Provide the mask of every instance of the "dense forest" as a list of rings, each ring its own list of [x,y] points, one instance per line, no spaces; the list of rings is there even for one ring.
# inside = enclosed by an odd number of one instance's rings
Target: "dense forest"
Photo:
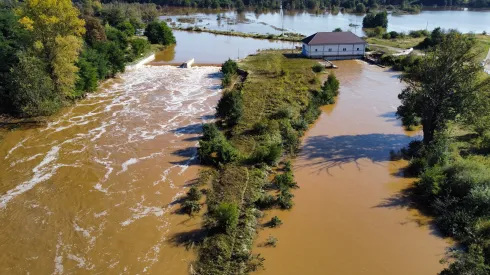
[[[22,2],[6,1],[0,4],[0,88],[0,113],[20,117],[28,117],[49,115],[78,98],[84,97],[86,93],[95,91],[99,81],[111,77],[125,70],[126,64],[135,60],[150,50],[150,42],[164,45],[176,42],[170,29],[162,22],[153,22],[157,16],[156,5],[128,5],[124,6],[102,5],[98,1],[86,0],[74,2],[70,0],[46,1],[27,0]],[[145,36],[135,36],[136,29],[145,28]]]
[[[398,6],[402,7],[411,6],[437,6],[441,7],[450,6],[462,6],[476,8],[490,7],[490,0],[420,0],[416,1],[400,0],[311,0],[286,0],[282,1],[278,0],[125,0],[120,2],[133,2],[146,3],[150,2],[162,6],[181,6],[190,7],[213,8],[234,8],[241,10],[247,7],[252,8],[278,9],[282,6],[286,9],[307,9],[344,8],[354,10],[358,4],[362,4],[366,7],[371,8],[376,8],[380,6]],[[102,0],[103,3],[110,3],[116,1],[110,0]]]

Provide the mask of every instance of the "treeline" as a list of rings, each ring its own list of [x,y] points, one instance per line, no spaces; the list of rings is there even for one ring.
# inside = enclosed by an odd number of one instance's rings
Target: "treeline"
[[[19,3],[15,1],[0,5],[0,78],[0,113],[21,117],[43,116],[53,114],[62,107],[96,89],[99,81],[113,76],[124,71],[127,63],[135,60],[151,48],[148,39],[135,36],[136,29],[141,28],[156,18],[156,6],[141,5],[128,9],[112,5],[104,7],[97,1],[85,0],[73,3],[69,0],[51,1],[41,1],[27,0]],[[147,32],[148,37],[151,42],[164,44],[175,43],[172,33],[165,23],[150,23]],[[155,32],[155,24],[165,31]],[[149,7],[155,11],[146,13]],[[166,38],[159,40],[154,37]]]
[[[429,46],[426,55],[404,73],[402,79],[408,86],[399,96],[402,104],[396,112],[406,127],[421,125],[423,132],[423,141],[412,141],[408,147],[402,151],[402,155],[410,161],[406,173],[420,177],[410,195],[419,206],[433,216],[438,229],[446,236],[452,237],[461,244],[462,248],[454,251],[448,267],[440,275],[455,275],[466,274],[481,275],[490,274],[490,107],[490,77],[484,74],[478,58],[478,49],[473,38],[454,31],[445,33],[435,30],[424,44]]]
[[[286,159],[297,153],[302,135],[320,114],[319,106],[333,103],[338,92],[339,82],[332,73],[321,86],[319,75],[326,68],[314,66],[317,62],[312,60],[295,58],[289,59],[283,56],[282,52],[264,52],[257,55],[247,57],[240,66],[230,60],[222,65],[224,92],[217,106],[217,122],[204,125],[198,151],[201,163],[212,166],[200,175],[199,184],[210,186],[206,193],[206,203],[208,211],[204,220],[205,237],[199,245],[198,259],[192,269],[199,274],[247,274],[262,267],[264,259],[259,255],[252,254],[251,248],[264,210],[272,208],[289,209],[294,206],[292,189],[297,188],[290,161]],[[278,216],[274,216],[264,226],[276,227],[282,223]],[[271,235],[262,246],[275,246],[277,239]],[[188,209],[185,202],[181,207]]]
[[[398,9],[408,12],[419,12],[422,6],[461,6],[479,8],[490,7],[490,0],[420,0],[415,2],[406,0],[313,0],[286,0],[282,1],[278,0],[126,0],[118,2],[137,3],[153,3],[160,6],[175,6],[188,7],[211,8],[215,9],[220,8],[243,10],[247,8],[254,9],[280,9],[282,3],[282,7],[289,10],[300,9],[330,9],[336,11],[340,9],[345,9],[355,12],[365,12],[368,8],[376,9],[382,6],[391,9]],[[109,0],[103,0],[102,3],[112,3],[117,1]]]

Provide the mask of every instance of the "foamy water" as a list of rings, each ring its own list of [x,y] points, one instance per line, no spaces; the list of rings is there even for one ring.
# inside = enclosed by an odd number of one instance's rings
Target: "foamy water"
[[[201,124],[213,117],[215,105],[220,93],[219,67],[200,67],[185,69],[167,66],[143,66],[144,61],[128,68],[127,72],[105,84],[100,90],[54,117],[44,127],[33,129],[20,129],[7,133],[0,146],[0,166],[5,170],[0,176],[0,219],[3,226],[0,232],[0,249],[11,252],[0,256],[0,273],[76,273],[81,270],[93,272],[154,273],[156,268],[166,262],[168,270],[181,270],[168,264],[169,258],[174,260],[177,254],[169,255],[173,248],[165,242],[174,228],[173,222],[184,217],[174,217],[175,200],[185,193],[188,181],[195,175],[196,169],[189,173],[188,168],[196,163],[196,138],[201,129]]]

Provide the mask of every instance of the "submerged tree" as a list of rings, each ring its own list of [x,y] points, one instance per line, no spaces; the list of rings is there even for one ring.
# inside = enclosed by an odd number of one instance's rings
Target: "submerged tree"
[[[490,80],[482,77],[482,67],[475,61],[478,53],[475,49],[475,40],[464,36],[459,33],[449,33],[440,44],[428,51],[426,57],[403,75],[402,80],[408,84],[407,88],[398,96],[402,104],[397,111],[397,115],[402,118],[406,127],[420,120],[423,126],[424,144],[429,144],[434,138],[436,132],[446,129],[448,121],[456,119],[459,115],[464,114],[465,109],[477,104],[476,99],[479,92],[490,88]]]

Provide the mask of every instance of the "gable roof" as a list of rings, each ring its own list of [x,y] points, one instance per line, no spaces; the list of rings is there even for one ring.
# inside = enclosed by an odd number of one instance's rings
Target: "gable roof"
[[[313,45],[336,44],[366,44],[366,42],[362,39],[353,33],[349,31],[350,32],[318,32],[314,34],[303,39],[302,42],[308,45]]]

